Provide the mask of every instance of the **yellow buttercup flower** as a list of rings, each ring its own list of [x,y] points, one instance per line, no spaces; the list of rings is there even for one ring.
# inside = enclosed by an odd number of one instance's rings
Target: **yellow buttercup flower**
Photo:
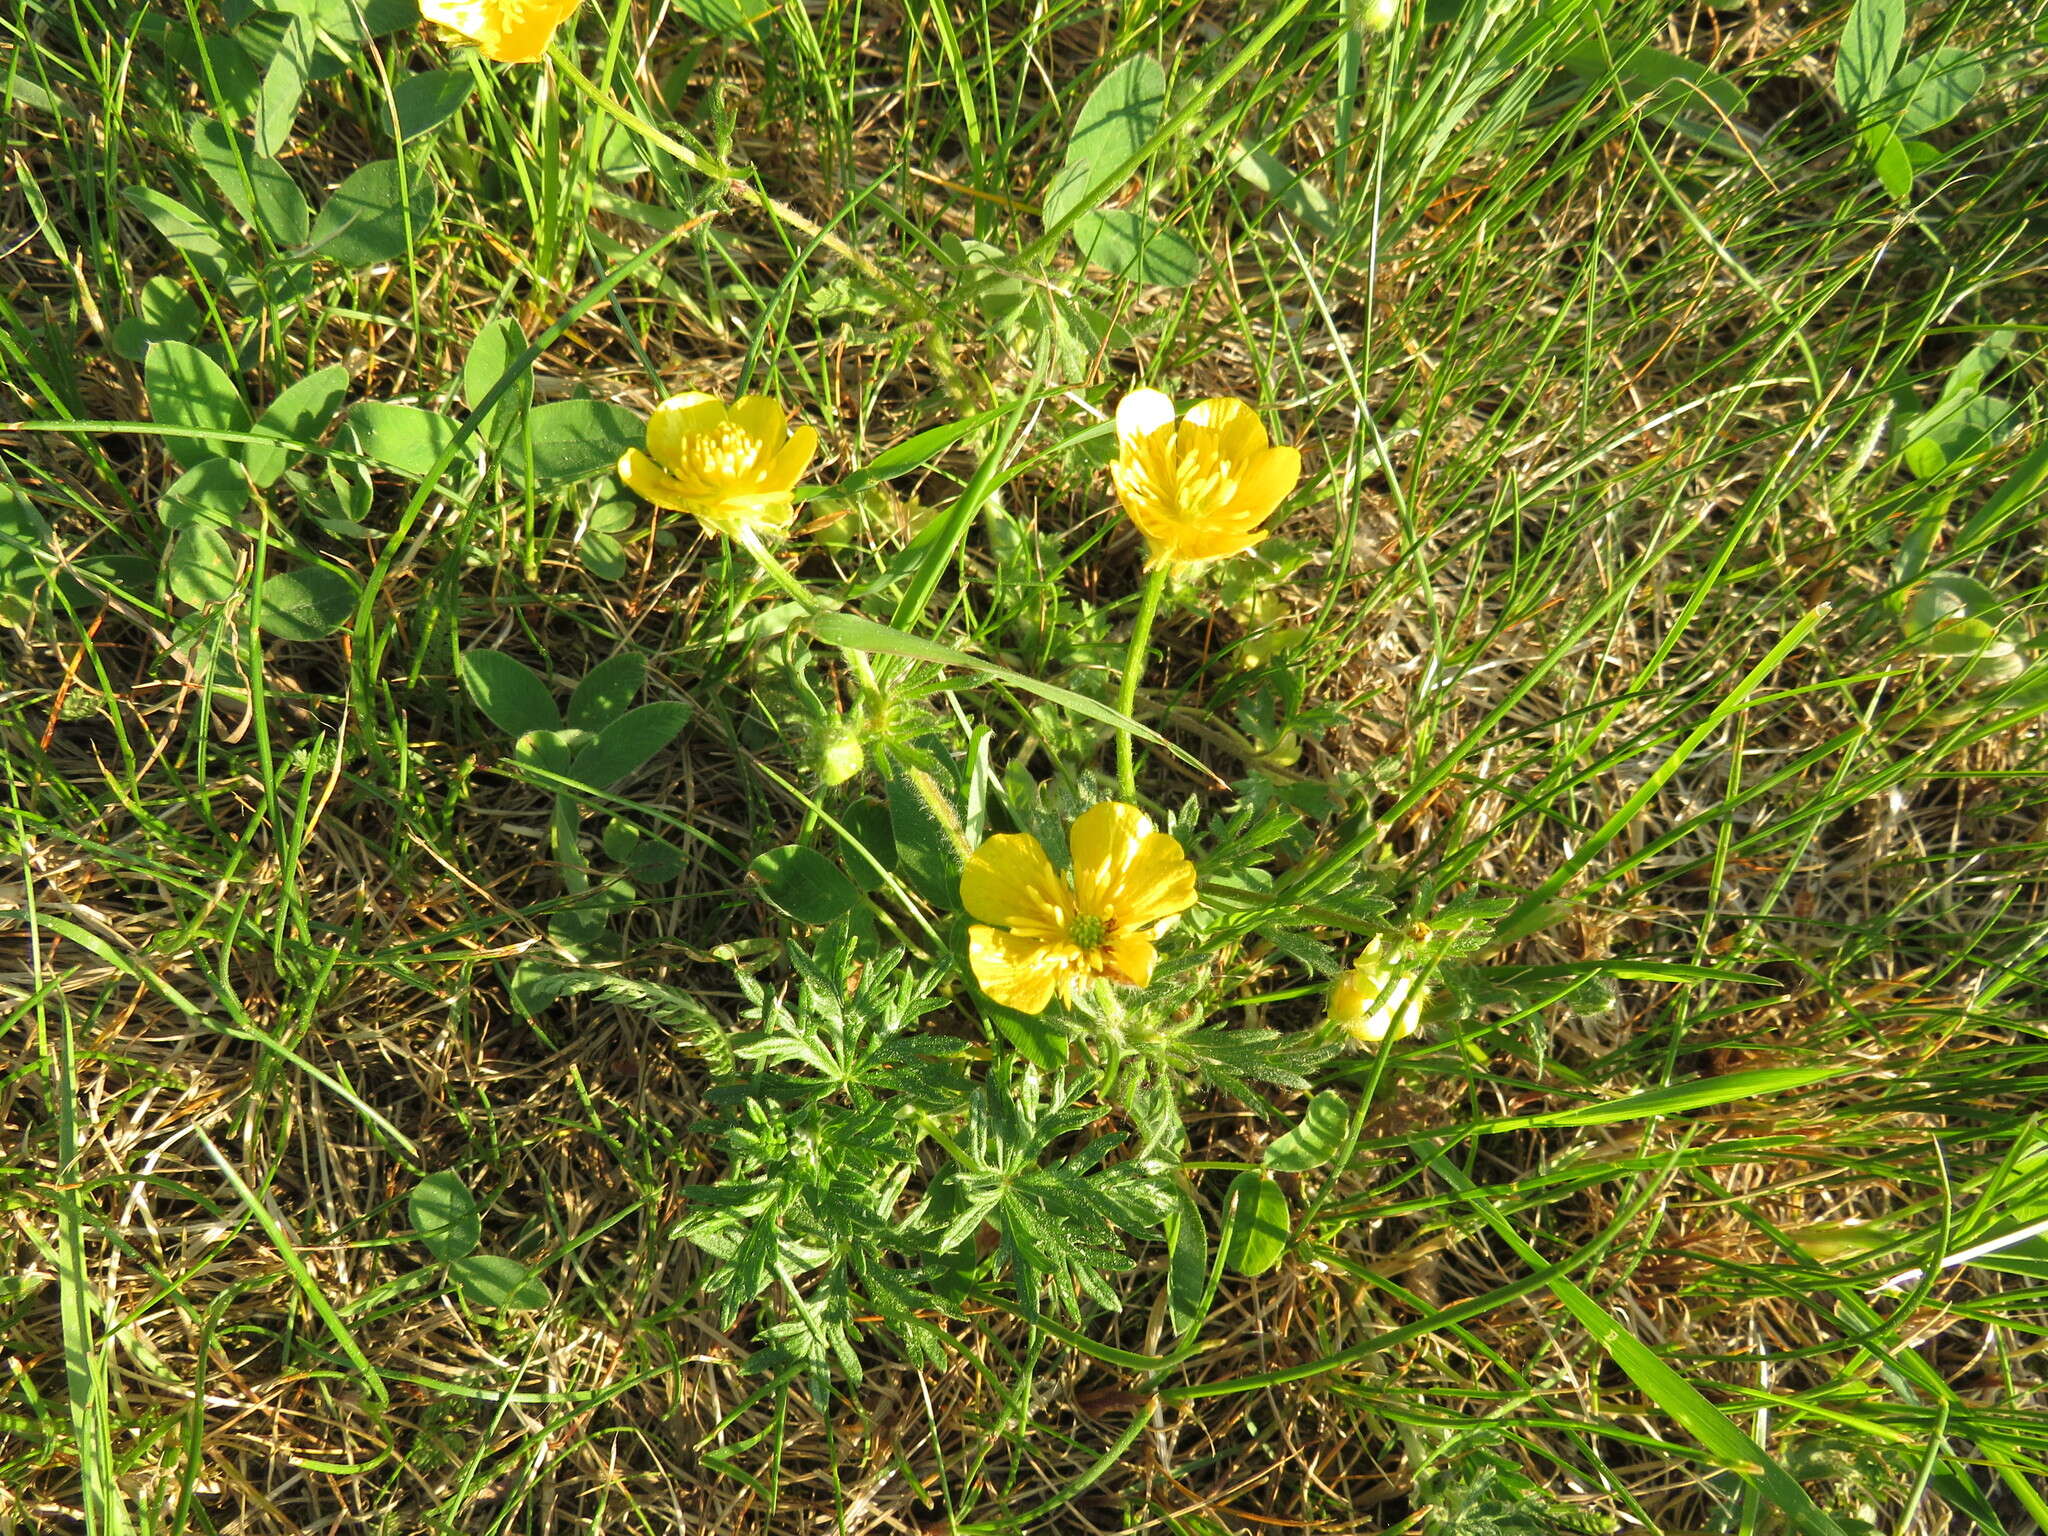
[[[1119,454],[1109,468],[1119,499],[1149,544],[1148,568],[1180,566],[1227,557],[1251,548],[1263,536],[1263,524],[1297,485],[1301,464],[1299,451],[1288,445],[1273,446],[1259,417],[1240,400],[1205,398],[1178,418],[1172,399],[1157,390],[1141,389],[1124,396],[1115,412]]]
[[[1334,984],[1328,1001],[1328,1021],[1359,1045],[1406,1038],[1418,1033],[1429,990],[1419,976],[1386,954],[1382,940],[1374,938],[1359,955],[1358,963]]]
[[[661,403],[648,421],[646,450],[630,449],[620,459],[618,473],[631,489],[659,507],[691,512],[713,530],[729,537],[785,532],[794,516],[793,489],[815,455],[819,434],[807,425],[790,431],[782,405],[764,396],[743,396],[730,406],[705,393],[684,393]]]
[[[487,58],[499,62],[530,62],[541,58],[556,28],[576,9],[581,0],[421,0],[421,17],[462,34]]]
[[[1138,986],[1149,983],[1155,960],[1155,941],[1170,921],[1196,903],[1195,870],[1179,845],[1133,805],[1103,801],[1080,816],[1070,829],[1071,879],[1059,875],[1036,837],[1003,833],[987,839],[965,864],[959,885],[963,905],[976,922],[970,929],[970,964],[981,989],[997,1003],[1031,1015],[1043,1011],[1057,988],[1069,1002],[1097,978]]]

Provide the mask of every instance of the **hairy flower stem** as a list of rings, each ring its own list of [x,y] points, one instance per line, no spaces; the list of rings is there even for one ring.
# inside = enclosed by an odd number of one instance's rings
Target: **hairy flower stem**
[[[1126,717],[1132,716],[1138,684],[1144,668],[1149,638],[1161,599],[1168,573],[1163,563],[1148,574],[1131,637],[1119,690],[1117,709]],[[1137,804],[1132,736],[1128,727],[1118,726],[1118,787],[1123,800]]]
[[[738,531],[735,541],[745,548],[769,583],[797,602],[807,614],[815,615],[832,606],[802,586],[750,527]]]

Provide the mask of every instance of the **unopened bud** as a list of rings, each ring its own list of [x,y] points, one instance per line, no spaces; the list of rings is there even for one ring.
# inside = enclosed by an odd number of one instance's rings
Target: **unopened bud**
[[[1284,770],[1292,767],[1301,760],[1302,745],[1297,733],[1284,730],[1262,744],[1252,760],[1261,766]]]
[[[843,719],[829,726],[819,742],[818,770],[821,781],[827,788],[843,785],[861,772],[865,765],[865,752],[858,733]]]
[[[1813,1262],[1825,1265],[1839,1264],[1857,1259],[1868,1253],[1889,1246],[1894,1236],[1882,1225],[1866,1225],[1858,1219],[1851,1219],[1810,1224],[1789,1233],[1793,1241]]]
[[[1253,630],[1273,625],[1282,617],[1283,611],[1278,595],[1271,588],[1256,590],[1231,607],[1231,612],[1246,629]]]
[[[1397,965],[1384,953],[1382,940],[1374,939],[1361,954],[1357,965],[1338,980],[1331,990],[1328,1007],[1329,1022],[1359,1045],[1406,1038],[1419,1032],[1428,990],[1419,977]]]

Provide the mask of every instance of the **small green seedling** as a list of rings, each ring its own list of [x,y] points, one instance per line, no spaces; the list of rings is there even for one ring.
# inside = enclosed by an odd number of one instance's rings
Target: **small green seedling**
[[[626,651],[597,666],[575,686],[565,713],[542,677],[504,652],[473,648],[462,655],[459,675],[470,698],[491,722],[514,738],[514,761],[529,780],[553,795],[550,851],[571,900],[551,921],[550,936],[569,956],[583,958],[603,945],[610,919],[638,899],[634,881],[665,881],[679,875],[685,859],[680,848],[615,812],[621,803],[613,791],[672,743],[691,718],[688,706],[671,700],[633,706],[645,682],[645,658]],[[619,866],[616,873],[595,877],[581,838],[582,812],[588,804],[615,810],[601,841],[605,855]]]
[[[1909,200],[1916,176],[1941,162],[1945,152],[1923,136],[1957,117],[1984,86],[1982,61],[1966,49],[1943,45],[1901,60],[1908,17],[1905,0],[1855,0],[1839,45],[1834,83],[1838,100],[1856,127],[1859,149],[1888,195],[1901,204]]]
[[[528,1266],[510,1257],[476,1253],[482,1234],[480,1215],[468,1187],[453,1170],[441,1170],[422,1179],[409,1196],[408,1205],[415,1236],[445,1270],[458,1293],[472,1306],[500,1311],[532,1311],[546,1308],[553,1300],[548,1288]]]

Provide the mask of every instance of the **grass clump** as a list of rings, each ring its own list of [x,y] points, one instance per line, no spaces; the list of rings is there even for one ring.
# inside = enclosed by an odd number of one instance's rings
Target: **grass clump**
[[[7,793],[0,1531],[1226,1530],[2024,1532],[2048,1525],[2041,1418],[2041,490],[2041,29],[2021,8],[1544,6],[984,8],[532,6],[47,7],[8,12],[0,517]]]

